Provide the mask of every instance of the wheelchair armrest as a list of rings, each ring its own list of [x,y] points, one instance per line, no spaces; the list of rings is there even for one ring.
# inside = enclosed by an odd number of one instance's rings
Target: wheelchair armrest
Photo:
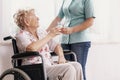
[[[19,53],[12,56],[12,62],[15,68],[16,67],[20,69],[21,68],[22,71],[24,69],[25,70],[25,67],[31,68],[30,69],[26,69],[26,73],[30,72],[30,71],[33,71],[33,72],[35,71],[38,70],[38,69],[32,69],[32,68],[38,68],[38,67],[41,68],[42,70],[39,69],[39,71],[42,71],[44,73],[42,74],[43,76],[42,77],[45,77],[41,79],[47,80],[46,69],[45,69],[45,62],[44,62],[43,56],[41,54],[39,54],[39,52],[36,51],[26,51],[27,52]],[[22,60],[23,58],[29,58],[29,57],[33,57],[34,56],[35,57],[35,56],[40,56],[42,61],[41,65],[38,65],[38,64],[34,64],[34,66],[33,65],[24,65],[24,66],[21,66],[21,63],[19,64],[19,62],[17,61]],[[36,67],[36,66],[38,66]],[[28,70],[29,70],[29,71]],[[30,74],[30,73],[29,73]],[[34,76],[33,76],[34,77]],[[36,79],[36,78],[35,79]]]
[[[34,51],[27,51],[25,52],[16,54],[12,56],[12,59],[21,59],[34,56],[38,56],[43,57],[38,53],[40,52]]]
[[[70,52],[72,51],[68,50],[63,50],[64,55],[71,54]],[[57,54],[55,52],[51,52],[52,57],[53,56],[56,56]]]
[[[73,55],[74,57],[74,61],[78,61],[77,60],[76,54],[72,51],[68,50],[64,50],[64,55]]]

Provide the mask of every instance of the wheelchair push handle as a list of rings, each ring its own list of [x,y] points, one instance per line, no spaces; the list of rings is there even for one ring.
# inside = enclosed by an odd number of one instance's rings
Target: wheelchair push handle
[[[6,40],[15,39],[11,36],[6,36],[8,37],[4,37],[3,40]]]

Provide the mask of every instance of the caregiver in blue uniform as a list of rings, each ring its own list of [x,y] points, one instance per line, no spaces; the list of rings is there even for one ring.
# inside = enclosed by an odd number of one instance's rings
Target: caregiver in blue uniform
[[[64,24],[62,28],[61,29],[61,33],[63,33],[62,38],[61,44],[62,44],[63,49],[68,49],[76,53],[77,57],[77,61],[82,65],[83,73],[84,80],[86,80],[85,69],[86,64],[87,60],[88,51],[91,45],[91,41],[89,37],[89,27],[93,25],[94,20],[95,16],[94,15],[93,4],[91,0],[63,0],[63,3],[57,17],[54,19],[50,25],[47,30],[48,31],[52,28],[57,26],[58,22],[61,22],[64,18]]]

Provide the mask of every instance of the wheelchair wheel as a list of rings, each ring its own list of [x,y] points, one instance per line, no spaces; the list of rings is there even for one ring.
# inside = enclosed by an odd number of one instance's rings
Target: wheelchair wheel
[[[32,80],[30,78],[26,73],[19,69],[15,68],[10,68],[12,69],[9,69],[2,73],[1,77],[0,75],[0,80]]]

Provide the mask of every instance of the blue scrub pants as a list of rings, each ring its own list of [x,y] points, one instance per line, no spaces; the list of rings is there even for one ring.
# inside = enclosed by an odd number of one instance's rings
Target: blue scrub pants
[[[67,44],[62,44],[63,49],[66,50],[70,50],[74,52],[75,52],[76,56],[77,56],[77,60],[82,66],[83,72],[83,76],[84,80],[86,80],[86,76],[85,69],[86,63],[87,61],[88,51],[91,45],[91,42],[79,42],[81,43]],[[67,56],[69,55],[65,56],[65,58],[69,60],[70,59],[71,61],[73,57],[71,56]]]

